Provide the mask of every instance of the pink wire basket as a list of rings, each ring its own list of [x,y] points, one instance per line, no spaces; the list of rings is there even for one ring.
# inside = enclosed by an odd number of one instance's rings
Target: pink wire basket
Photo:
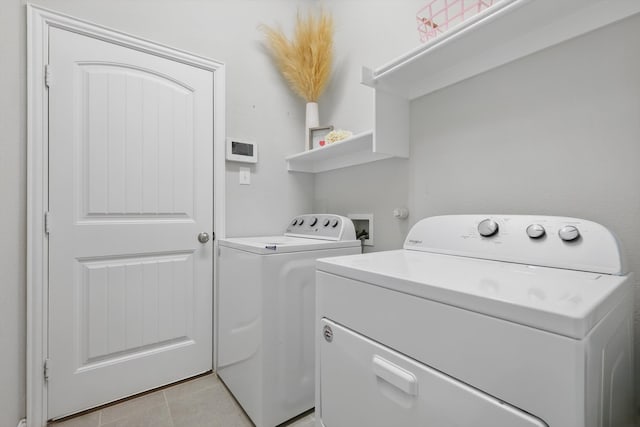
[[[489,7],[494,3],[494,0],[430,0],[427,4],[418,11],[416,16],[420,38],[422,42],[426,42],[444,33],[472,16]],[[496,2],[501,0],[495,0]]]

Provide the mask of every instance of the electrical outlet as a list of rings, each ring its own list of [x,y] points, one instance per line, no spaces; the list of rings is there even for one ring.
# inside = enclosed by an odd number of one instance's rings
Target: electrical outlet
[[[240,167],[239,170],[239,184],[242,185],[250,185],[251,177],[251,175],[250,168]]]

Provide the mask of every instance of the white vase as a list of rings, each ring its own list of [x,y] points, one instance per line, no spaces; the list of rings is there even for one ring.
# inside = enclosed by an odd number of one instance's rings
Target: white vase
[[[319,127],[319,121],[318,102],[308,102],[306,105],[305,128],[305,150],[307,150],[316,147],[311,146],[310,142],[309,129],[315,127]]]

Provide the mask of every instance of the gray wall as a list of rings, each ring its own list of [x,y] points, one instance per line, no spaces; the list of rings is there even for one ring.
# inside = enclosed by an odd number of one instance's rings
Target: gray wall
[[[374,246],[364,246],[364,252],[396,249],[401,247],[408,230],[408,221],[394,218],[392,214],[394,208],[406,207],[408,198],[408,173],[409,161],[405,159],[389,159],[350,168],[341,169],[321,174],[316,177],[316,185],[314,209],[319,212],[330,212],[344,215],[353,214],[374,214],[374,230],[373,234]]]
[[[604,224],[618,235],[627,253],[631,270],[640,273],[640,39],[640,15],[578,38],[414,101],[411,110],[411,155],[409,176],[411,224],[426,216],[461,213],[529,213],[580,217]],[[636,366],[640,367],[639,311],[636,303]]]
[[[0,192],[1,199],[0,208],[0,426],[14,427],[25,414],[25,380],[26,277],[25,257],[26,247],[26,99],[25,72],[26,68],[25,51],[25,19],[24,8],[18,1],[4,2],[0,7]]]

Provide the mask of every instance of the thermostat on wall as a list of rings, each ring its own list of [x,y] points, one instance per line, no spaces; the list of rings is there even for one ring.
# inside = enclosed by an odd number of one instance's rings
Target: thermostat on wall
[[[232,138],[226,138],[226,160],[249,163],[257,163],[257,144],[254,142],[242,141]]]

